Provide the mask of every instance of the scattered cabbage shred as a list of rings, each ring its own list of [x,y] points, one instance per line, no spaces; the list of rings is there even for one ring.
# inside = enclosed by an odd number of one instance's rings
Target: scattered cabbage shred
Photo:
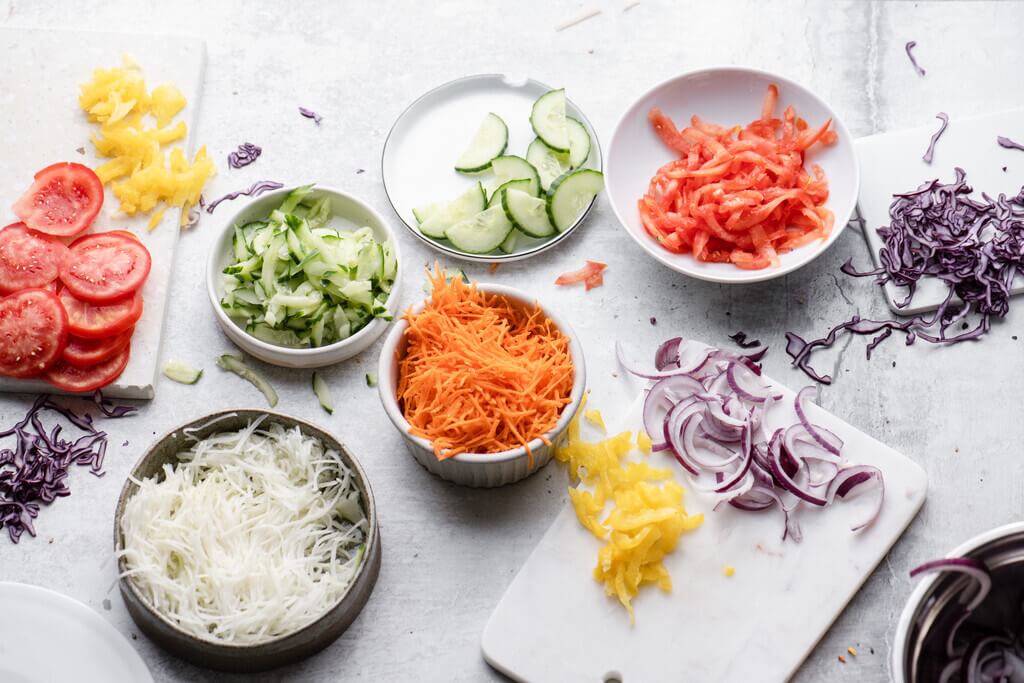
[[[216,171],[203,146],[190,164],[181,145],[164,152],[166,147],[186,138],[187,125],[175,118],[187,104],[185,97],[173,84],[162,84],[148,91],[139,66],[126,56],[121,67],[94,70],[92,79],[81,86],[79,104],[91,122],[99,124],[99,129],[91,138],[98,155],[110,159],[94,170],[105,185],[110,184],[123,212],[129,215],[154,211],[149,222],[150,230],[158,225],[167,207],[183,208],[182,217],[187,216],[189,208],[197,204],[205,183]]]
[[[369,529],[352,470],[319,440],[273,422],[262,427],[258,419],[241,431],[219,433],[197,442],[189,451],[179,454],[180,463],[164,466],[161,478],[144,479],[126,505],[122,523],[127,576],[152,607],[191,634],[208,641],[245,645],[260,643],[295,632],[316,620],[345,594],[361,561]]]

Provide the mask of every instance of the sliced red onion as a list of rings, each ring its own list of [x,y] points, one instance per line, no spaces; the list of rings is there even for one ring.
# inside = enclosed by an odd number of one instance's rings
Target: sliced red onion
[[[679,347],[683,341],[682,337],[676,337],[661,344],[657,350],[655,356],[655,366],[658,371],[662,371],[673,365],[678,369],[680,366]]]
[[[616,354],[619,364],[629,373],[642,378],[649,379],[658,379],[680,375],[690,375],[700,370],[707,362],[710,356],[710,351],[689,361],[686,367],[682,366],[665,370],[653,371],[642,371],[628,361],[621,343],[616,341]]]
[[[754,388],[753,383],[748,381],[748,377],[754,374],[747,365],[733,362],[729,364],[726,374],[728,384],[739,397],[750,402],[762,403],[772,395],[771,388],[764,385]]]
[[[815,387],[809,386],[800,390],[797,395],[795,402],[795,410],[800,422],[811,437],[824,449],[836,455],[840,455],[843,442],[830,432],[826,430],[820,430],[810,422],[803,407],[804,400],[811,394],[817,395],[817,391]]]
[[[856,497],[871,489],[870,484],[874,484],[874,489],[878,491],[877,502],[871,513],[862,521],[852,526],[851,530],[855,532],[868,527],[877,519],[884,501],[884,483],[881,471],[874,467],[865,465],[845,467],[840,470],[830,484],[826,497],[830,504],[837,497],[844,500]]]
[[[312,110],[300,106],[298,108],[300,115],[306,118],[312,119],[318,127],[321,123],[323,118],[319,114]]]
[[[959,572],[971,577],[977,582],[977,587],[974,593],[968,599],[966,595],[961,595],[961,602],[967,611],[972,611],[980,605],[991,591],[992,583],[992,577],[987,565],[981,561],[971,557],[958,557],[954,558],[943,558],[926,562],[910,570],[910,578],[916,578],[925,574],[948,572]]]

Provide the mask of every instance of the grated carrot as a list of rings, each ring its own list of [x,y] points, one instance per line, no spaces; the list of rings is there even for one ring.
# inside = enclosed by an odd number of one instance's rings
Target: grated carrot
[[[528,443],[554,429],[565,406],[569,403],[575,375],[568,340],[538,306],[523,306],[500,295],[487,294],[457,277],[448,282],[444,271],[437,264],[430,278],[433,290],[422,312],[407,311],[402,317],[408,322],[406,352],[399,360],[398,400],[411,427],[410,434],[430,440],[439,461],[464,453],[494,453],[525,446],[532,459]]]

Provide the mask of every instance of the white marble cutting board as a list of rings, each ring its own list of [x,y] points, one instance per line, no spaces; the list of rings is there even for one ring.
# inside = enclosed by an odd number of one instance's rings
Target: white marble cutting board
[[[1024,184],[1024,151],[1006,149],[997,145],[996,138],[1001,135],[1024,144],[1024,110],[1015,110],[960,119],[951,111],[949,126],[936,144],[932,164],[927,164],[922,159],[931,137],[940,126],[938,118],[921,127],[860,138],[854,143],[861,165],[861,190],[858,205],[863,218],[874,267],[879,266],[878,251],[884,244],[876,229],[889,223],[889,207],[895,194],[914,190],[925,182],[937,178],[945,184],[955,179],[954,167],[964,168],[968,182],[979,198],[982,191],[994,197],[1001,193],[1011,196],[1016,195]],[[940,281],[931,279],[922,282],[909,305],[904,308],[897,307],[906,297],[907,291],[888,282],[885,286],[887,301],[894,312],[903,315],[913,315],[938,308],[949,290]],[[1018,277],[1011,290],[1015,295],[1024,291],[1024,278]],[[869,263],[865,260],[854,261],[859,270],[867,270]]]
[[[504,595],[485,628],[482,639],[483,656],[494,667],[518,681],[567,683],[618,680],[622,683],[782,681],[790,677],[916,515],[926,497],[927,475],[917,464],[818,407],[810,405],[810,420],[837,433],[845,442],[844,454],[850,462],[875,465],[883,471],[887,495],[877,523],[860,534],[850,533],[849,524],[870,502],[869,497],[821,510],[799,510],[803,542],[781,541],[782,515],[778,510],[750,514],[722,505],[718,511],[686,482],[681,468],[666,454],[649,455],[652,464],[671,468],[686,489],[687,512],[705,514],[704,526],[683,535],[675,552],[665,560],[675,586],[671,595],[647,585],[633,601],[637,623],[631,627],[626,611],[591,576],[600,542],[582,528],[568,502]],[[767,418],[768,427],[787,425],[797,420],[792,407],[793,392],[781,386],[785,399]],[[634,431],[641,427],[642,395],[625,418],[611,426]],[[735,575],[727,578],[722,571],[726,564],[735,567]]]
[[[188,105],[178,117],[189,126],[189,135],[184,144],[190,158],[206,59],[205,41],[182,37],[24,29],[1,29],[0,34],[0,142],[0,226],[16,220],[10,208],[31,183],[35,171],[58,161],[74,161],[94,166],[98,163],[89,138],[94,129],[78,106],[79,86],[90,78],[94,68],[119,66],[125,52],[139,61],[149,88],[164,82],[174,82],[188,100]],[[146,230],[148,216],[127,217],[117,210],[118,202],[108,188],[103,208],[94,225],[94,230],[129,229],[138,234],[153,256],[152,270],[143,290],[145,310],[133,336],[131,358],[122,376],[103,391],[108,396],[124,398],[153,398],[162,331],[181,213],[168,209],[161,224],[152,233]],[[51,392],[55,389],[41,380],[18,380],[0,377],[0,392]]]

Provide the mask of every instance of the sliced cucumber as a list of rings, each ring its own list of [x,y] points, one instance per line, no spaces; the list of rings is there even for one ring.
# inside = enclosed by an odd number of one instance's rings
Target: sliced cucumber
[[[558,152],[566,153],[570,151],[566,113],[566,101],[564,88],[550,91],[537,99],[533,106],[530,118],[531,125],[537,136],[552,149]]]
[[[553,181],[570,170],[569,155],[556,153],[539,138],[535,138],[528,148],[526,157],[528,162],[536,168],[539,175],[541,188],[547,193]]]
[[[366,373],[365,377],[366,385],[369,387],[376,387],[378,383],[377,376],[375,373]]]
[[[585,126],[575,118],[567,117],[568,137],[570,150],[569,161],[573,169],[579,168],[586,162],[589,157],[591,149],[591,138]]]
[[[223,369],[227,370],[250,382],[262,392],[271,407],[275,407],[278,402],[278,396],[276,392],[266,379],[256,371],[245,364],[241,358],[230,354],[222,354],[217,361],[217,365]]]
[[[431,214],[445,204],[442,202],[436,202],[420,207],[413,208],[412,212],[418,224],[425,222]]]
[[[508,220],[502,206],[494,206],[470,218],[459,222],[449,228],[446,232],[446,237],[456,247],[465,252],[473,254],[485,254],[497,249],[504,241],[513,227],[512,223]]]
[[[333,403],[328,385],[321,375],[317,372],[313,372],[312,377],[312,388],[322,408],[329,414],[333,414]]]
[[[500,251],[506,254],[514,253],[516,244],[521,233],[517,230],[513,229],[499,247]]]
[[[455,163],[455,170],[462,173],[474,173],[483,171],[489,168],[493,159],[503,154],[507,146],[508,140],[508,128],[504,121],[494,113],[488,113],[480,125],[468,147]]]
[[[492,206],[501,204],[503,194],[510,189],[514,189],[518,191],[530,194],[533,188],[533,184],[532,180],[524,179],[519,179],[506,182],[501,185],[492,193],[486,208],[491,208]]]
[[[551,186],[547,200],[547,211],[550,222],[559,232],[563,232],[574,224],[604,186],[603,173],[590,169],[581,169],[569,173],[556,180]]]
[[[527,179],[531,181],[531,195],[540,196],[540,177],[536,168],[529,162],[521,157],[510,155],[504,155],[493,160],[491,167],[496,177],[498,187],[512,180]]]
[[[519,230],[529,236],[539,238],[547,237],[555,233],[555,229],[549,220],[546,201],[515,190],[510,190],[505,193],[502,204],[507,217]]]
[[[203,373],[202,369],[196,368],[180,361],[170,360],[163,365],[162,373],[171,380],[184,384],[194,384],[199,380]]]
[[[456,223],[472,217],[486,209],[487,197],[484,189],[481,183],[478,182],[457,198],[449,202],[439,204],[419,226],[420,231],[425,235],[437,239],[444,238],[447,229]]]

